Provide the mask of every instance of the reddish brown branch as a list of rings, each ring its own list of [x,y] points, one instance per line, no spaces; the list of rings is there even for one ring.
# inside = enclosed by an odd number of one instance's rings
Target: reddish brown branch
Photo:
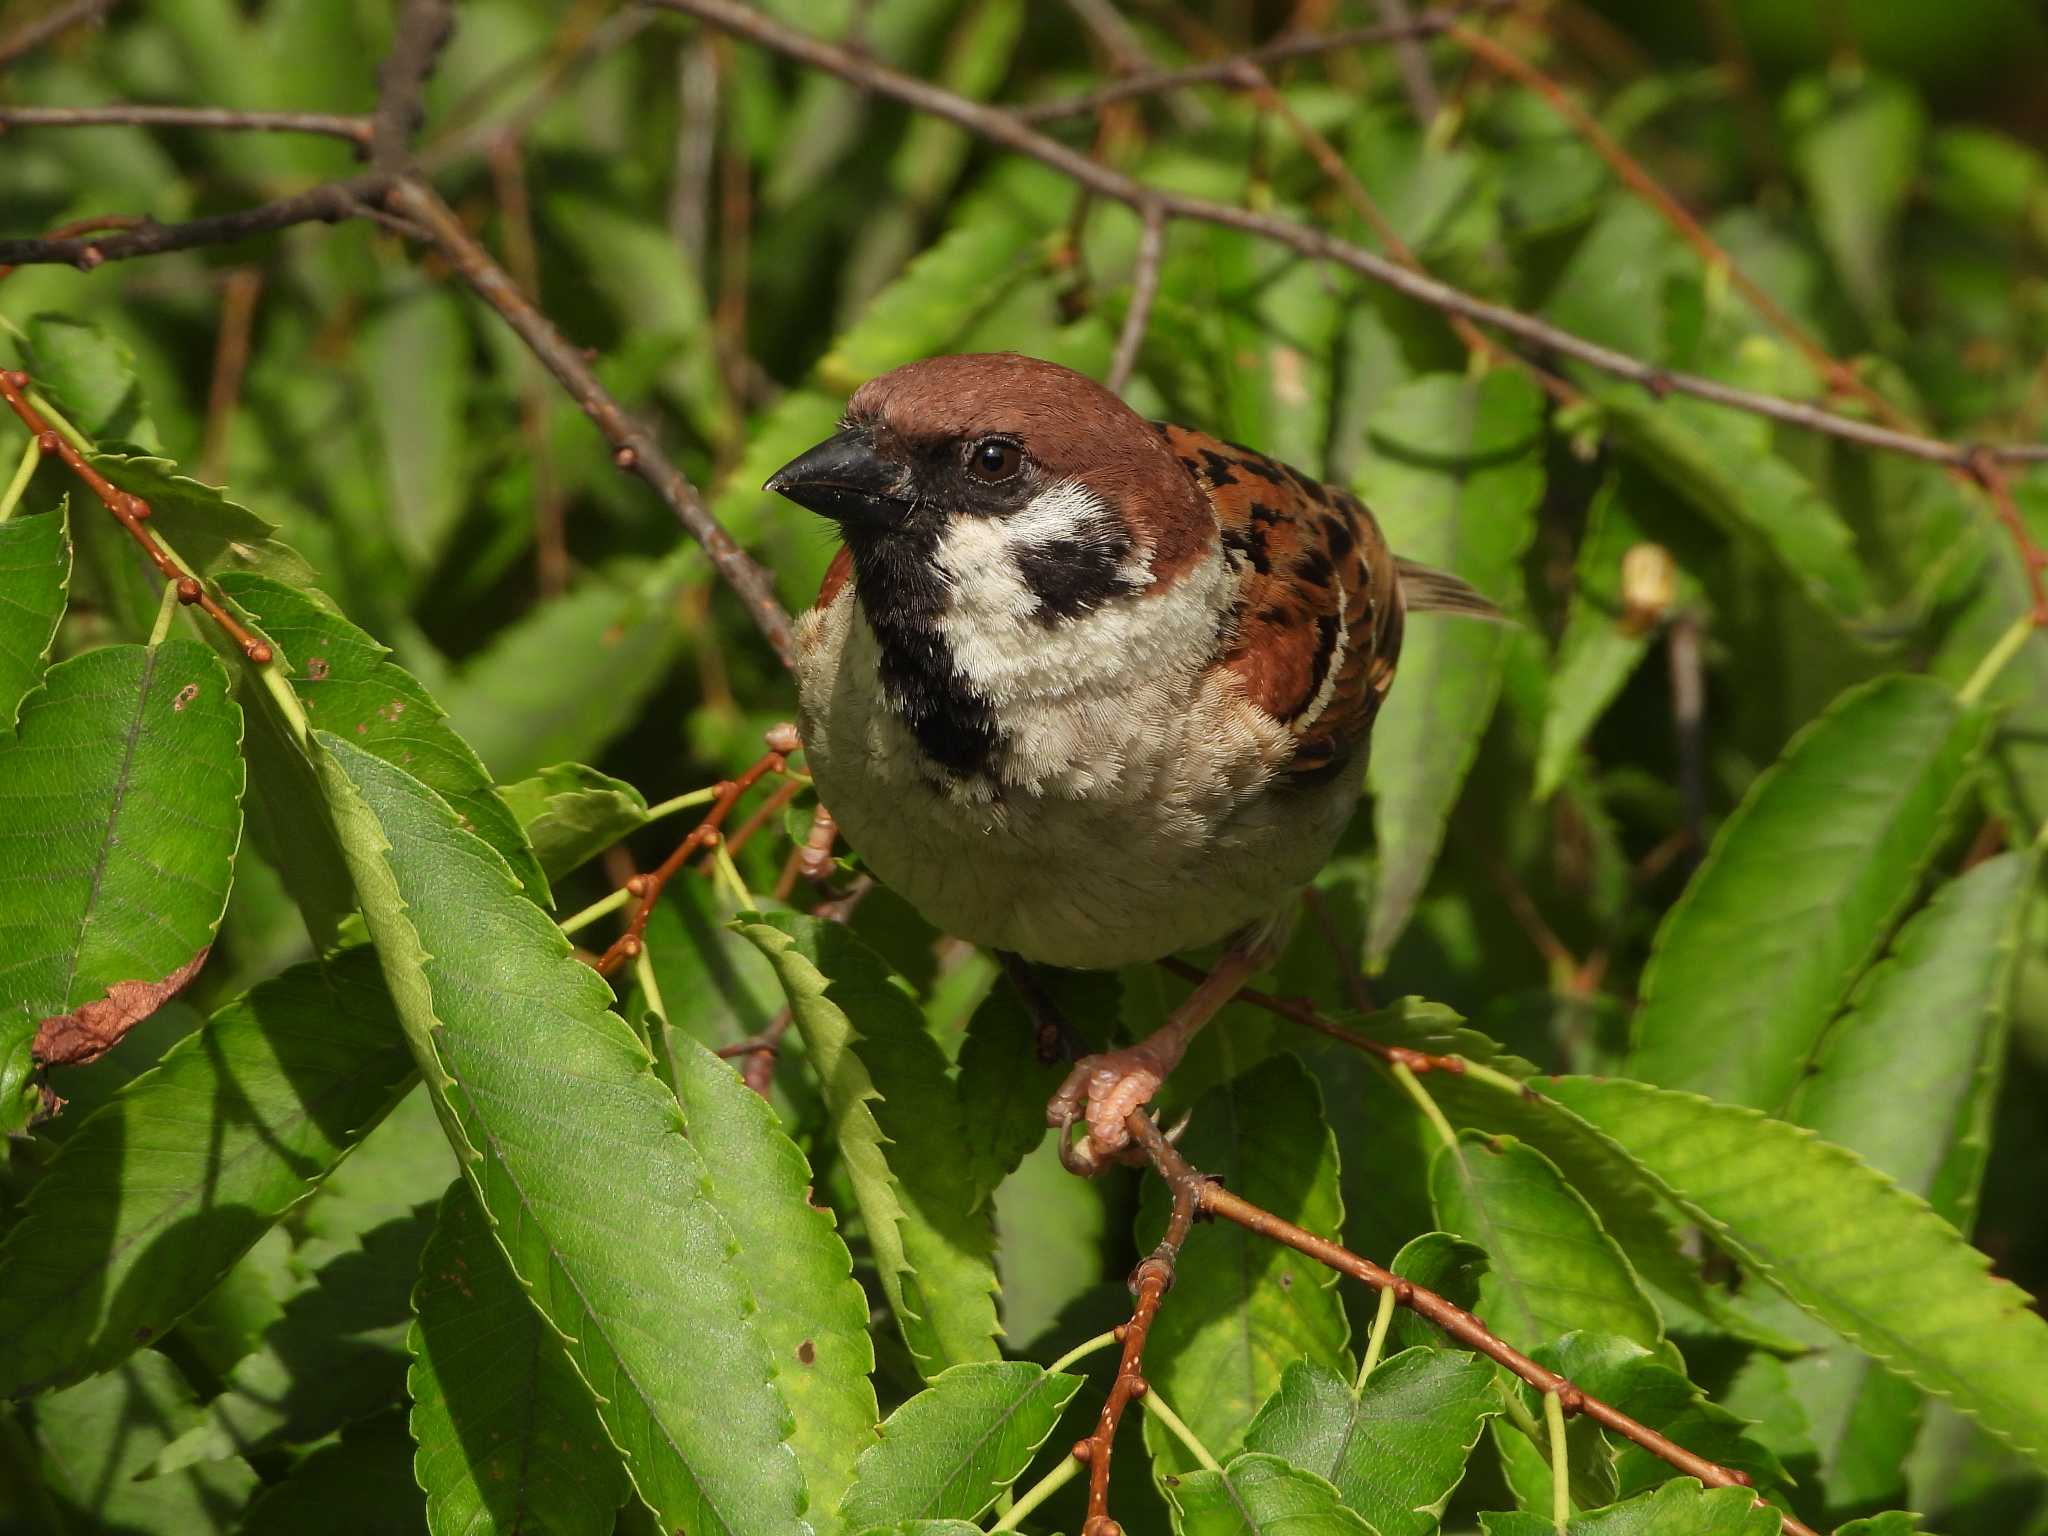
[[[1146,1114],[1133,1112],[1125,1125],[1178,1197],[1183,1188],[1193,1192],[1196,1213],[1229,1221],[1252,1233],[1291,1248],[1337,1272],[1357,1279],[1379,1291],[1391,1291],[1396,1302],[1430,1322],[1459,1344],[1494,1361],[1540,1392],[1556,1394],[1566,1415],[1584,1415],[1709,1487],[1753,1487],[1749,1475],[1708,1460],[1579,1388],[1567,1378],[1540,1365],[1491,1332],[1481,1320],[1445,1298],[1268,1211],[1200,1175],[1169,1143]],[[1785,1536],[1818,1536],[1812,1529],[1789,1514],[1777,1510]]]
[[[1173,91],[1184,87],[1225,81],[1244,63],[1264,66],[1342,50],[1440,34],[1466,16],[1508,9],[1516,0],[1477,0],[1473,4],[1428,10],[1403,23],[1385,23],[1322,33],[1291,33],[1230,59],[1133,76],[1084,95],[1019,108],[1014,115],[1023,122],[1034,124],[1094,113],[1106,107],[1138,97]]]
[[[697,852],[712,845],[719,837],[722,824],[741,797],[763,777],[784,772],[786,749],[771,749],[735,779],[720,782],[709,812],[653,872],[633,876],[625,887],[638,901],[624,933],[606,949],[593,966],[602,975],[611,976],[641,952],[647,921],[665,886]]]
[[[272,648],[243,627],[207,592],[201,582],[186,571],[144,525],[151,511],[144,499],[122,491],[103,477],[65,437],[49,425],[26,397],[31,380],[25,372],[0,372],[0,396],[33,436],[42,454],[56,453],[88,487],[141,548],[176,592],[180,603],[199,606],[233,640],[250,662],[260,666],[272,661]]]
[[[1009,112],[988,107],[787,26],[737,0],[650,0],[661,8],[682,12],[963,128],[992,143],[1046,164],[1099,195],[1138,209],[1156,200],[1166,215],[1243,231],[1310,257],[1343,265],[1434,309],[1457,314],[1663,395],[1677,392],[1868,447],[1944,465],[1963,467],[1984,456],[1999,462],[2048,461],[2048,445],[1960,445],[1841,415],[1818,405],[1760,393],[1649,363],[1508,307],[1491,303],[1299,222],[1148,186],[1040,134]]]
[[[233,213],[209,216],[167,226],[148,218],[136,219],[128,231],[105,238],[59,237],[0,239],[0,265],[65,264],[89,271],[105,263],[199,247],[220,245],[308,222],[335,222],[364,214],[366,201],[381,194],[391,179],[379,172],[330,183]]]
[[[736,542],[711,513],[697,490],[663,453],[653,433],[632,419],[603,386],[581,350],[570,344],[468,232],[451,209],[425,183],[406,177],[391,187],[387,205],[419,225],[460,276],[517,333],[614,448],[614,463],[648,482],[707,553],[715,569],[746,603],[747,614],[787,667],[793,658],[793,626],[766,572]]]
[[[1199,1209],[1204,1178],[1176,1153],[1148,1115],[1134,1113],[1129,1120],[1132,1134],[1145,1149],[1169,1187],[1173,1203],[1163,1240],[1137,1267],[1129,1281],[1136,1300],[1131,1320],[1117,1331],[1121,1348],[1117,1371],[1093,1433],[1075,1445],[1073,1455],[1089,1467],[1089,1494],[1082,1536],[1121,1536],[1121,1527],[1107,1513],[1112,1453],[1121,1419],[1130,1402],[1144,1396],[1148,1387],[1142,1372],[1144,1349],[1163,1296],[1173,1283],[1176,1261]]]
[[[372,121],[365,117],[312,112],[254,111],[145,104],[110,104],[91,107],[0,106],[0,130],[19,128],[61,128],[107,126],[133,126],[255,132],[287,132],[340,138],[359,145],[368,145]]]
[[[73,0],[72,4],[58,6],[0,41],[0,70],[70,28],[101,19],[119,0]]]

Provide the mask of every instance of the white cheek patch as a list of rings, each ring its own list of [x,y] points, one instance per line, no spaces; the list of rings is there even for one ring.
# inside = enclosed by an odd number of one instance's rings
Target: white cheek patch
[[[935,562],[954,595],[940,626],[958,668],[991,702],[1070,695],[1144,676],[1191,669],[1207,660],[1231,585],[1219,548],[1173,584],[1152,593],[1150,561],[1142,551],[1125,552],[1121,521],[1092,491],[1075,481],[1065,481],[1044,492],[1011,517],[958,517],[943,534]],[[1047,619],[1041,595],[1024,577],[1031,560],[1090,560],[1116,559],[1120,591],[1073,617]]]

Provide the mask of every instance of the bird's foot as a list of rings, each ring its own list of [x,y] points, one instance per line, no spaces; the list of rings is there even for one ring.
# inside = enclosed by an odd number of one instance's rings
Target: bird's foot
[[[1082,1057],[1074,1066],[1047,1106],[1047,1122],[1058,1132],[1061,1161],[1072,1173],[1094,1176],[1115,1161],[1139,1161],[1142,1155],[1132,1148],[1124,1119],[1150,1101],[1182,1054],[1176,1043],[1154,1037],[1131,1047]],[[1077,1140],[1071,1134],[1075,1124],[1085,1119],[1087,1134]]]

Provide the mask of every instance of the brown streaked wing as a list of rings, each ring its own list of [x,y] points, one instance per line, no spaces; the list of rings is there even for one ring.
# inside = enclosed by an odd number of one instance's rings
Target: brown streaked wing
[[[1365,746],[1381,701],[1392,681],[1403,626],[1394,561],[1376,521],[1360,500],[1257,452],[1187,428],[1166,426],[1165,439],[1215,507],[1226,557],[1237,570],[1240,583],[1235,637],[1218,663],[1239,677],[1249,700],[1294,730],[1300,744],[1287,772],[1302,780],[1333,772]]]

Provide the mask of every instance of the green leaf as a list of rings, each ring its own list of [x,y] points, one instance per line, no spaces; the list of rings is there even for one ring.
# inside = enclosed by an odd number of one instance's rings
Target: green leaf
[[[290,1475],[262,1491],[237,1529],[241,1536],[352,1536],[373,1529],[383,1536],[424,1536],[429,1530],[419,1489],[413,1478],[413,1450],[403,1410],[395,1408],[348,1424],[337,1439],[327,1441],[292,1467]]]
[[[856,1477],[839,1511],[850,1530],[911,1518],[975,1519],[1022,1474],[1083,1382],[1077,1374],[1049,1374],[1040,1366],[1018,1360],[957,1365],[935,1376],[928,1387],[898,1408],[882,1426],[880,1441],[861,1454]]]
[[[1746,1423],[1712,1401],[1679,1371],[1631,1341],[1587,1332],[1574,1332],[1534,1352],[1536,1361],[1566,1377],[1579,1388],[1708,1460],[1748,1473],[1762,1492],[1781,1495],[1790,1479],[1775,1454],[1746,1433]],[[1596,1428],[1589,1419],[1571,1420],[1571,1434],[1607,1435],[1614,1457],[1620,1497],[1626,1498],[1671,1479],[1672,1466],[1634,1443]],[[1533,1389],[1521,1387],[1526,1405],[1534,1417],[1542,1414],[1541,1398]]]
[[[1629,1082],[1565,1077],[1547,1081],[1544,1095],[1593,1126],[1733,1255],[1839,1334],[1926,1391],[1944,1398],[2041,1464],[2048,1464],[2048,1322],[2029,1310],[2024,1292],[1988,1274],[1988,1261],[1923,1202],[1843,1149],[1752,1110]]]
[[[1891,264],[1892,235],[1918,175],[1926,128],[1925,113],[1917,94],[1905,83],[1861,70],[1799,81],[1786,96],[1784,114],[1792,140],[1792,162],[1813,205],[1816,223],[1848,291],[1870,327],[1890,341],[1897,331]]]
[[[414,1359],[406,1381],[413,1400],[409,1427],[418,1448],[414,1475],[426,1493],[428,1525],[438,1535],[486,1536],[533,1527],[563,1536],[607,1536],[629,1488],[617,1453],[606,1439],[588,1388],[505,1262],[468,1187],[458,1178],[440,1205],[438,1224],[423,1254],[408,1347]]]
[[[1066,1062],[1039,1063],[1035,1026],[1024,1000],[1007,981],[999,981],[973,1013],[959,1056],[959,1097],[972,1111],[966,1118],[967,1153],[978,1190],[995,1190],[1047,1136],[1045,1106],[1066,1075]],[[1074,1028],[1095,1035],[1102,1021],[1116,1018],[1120,989],[1114,973],[1042,972],[1040,979]]]
[[[1150,1333],[1145,1374],[1211,1452],[1225,1458],[1239,1449],[1257,1412],[1279,1387],[1286,1365],[1301,1359],[1338,1373],[1348,1372],[1347,1325],[1333,1272],[1286,1247],[1225,1223],[1203,1223],[1191,1232],[1177,1268],[1175,1289]],[[1337,1239],[1343,1225],[1337,1157],[1316,1084],[1296,1057],[1280,1054],[1202,1097],[1179,1146],[1192,1163],[1247,1199],[1320,1235]],[[1159,1181],[1146,1182],[1137,1226],[1138,1252],[1148,1251],[1164,1231],[1168,1203]],[[1169,1473],[1193,1468],[1186,1449],[1147,1420],[1147,1439],[1159,1470]]]
[[[1464,1131],[1455,1145],[1441,1149],[1432,1162],[1431,1183],[1439,1225],[1480,1245],[1490,1263],[1480,1282],[1480,1311],[1496,1334],[1527,1352],[1577,1328],[1614,1334],[1652,1349],[1662,1343],[1662,1322],[1629,1264],[1588,1205],[1540,1152],[1510,1137]]]
[[[1392,1273],[1438,1295],[1469,1312],[1479,1308],[1482,1280],[1489,1262],[1484,1249],[1444,1232],[1427,1232],[1404,1244],[1388,1267]],[[1387,1347],[1395,1351],[1416,1348],[1461,1348],[1440,1330],[1405,1308],[1397,1308],[1390,1326]]]
[[[988,1211],[978,1207],[969,1169],[958,1154],[963,1138],[961,1111],[942,1056],[911,997],[896,985],[885,964],[840,925],[791,914],[740,923],[740,929],[775,965],[825,1094],[834,1140],[849,1175],[884,1289],[907,1344],[928,1380],[948,1366],[995,1358],[994,1268]]]
[[[500,629],[485,650],[468,661],[442,693],[451,723],[501,782],[526,777],[550,763],[593,758],[631,723],[650,693],[659,684],[680,646],[681,634],[672,614],[671,567],[653,570],[636,587],[624,588],[594,576]]]
[[[472,367],[472,349],[461,300],[442,286],[421,283],[380,306],[353,330],[363,394],[382,454],[384,488],[393,531],[415,569],[424,572],[442,555],[463,512],[467,486],[464,420],[465,380]]]
[[[1792,740],[1777,764],[1760,776],[1715,840],[1707,859],[1663,922],[1643,983],[1630,1074],[1668,1087],[1690,1089],[1729,1102],[1775,1111],[1790,1097],[1837,1007],[1916,889],[1937,847],[1984,738],[1986,719],[1958,704],[1951,689],[1928,678],[1892,674],[1850,691]]]
[[[411,775],[446,800],[467,828],[489,843],[506,861],[538,906],[552,905],[547,879],[514,814],[497,792],[473,749],[455,731],[427,690],[391,659],[389,650],[316,597],[261,576],[230,574],[219,579],[222,592],[244,609],[281,654],[280,662],[313,727],[334,733]],[[298,851],[288,843],[276,849],[288,879]]]
[[[0,741],[13,733],[24,701],[42,682],[50,649],[64,610],[73,565],[67,501],[50,513],[16,517],[0,525]]]
[[[647,823],[647,803],[639,791],[629,784],[581,764],[565,763],[543,768],[538,774],[500,788],[500,796],[519,824],[547,876],[558,879]]]
[[[337,737],[321,732],[321,777],[400,1016],[470,1182],[521,1282],[569,1348],[641,1495],[667,1524],[696,1532],[795,1531],[805,1502],[801,1473],[786,1440],[790,1422],[761,1339],[749,1320],[753,1300],[730,1262],[736,1242],[705,1191],[706,1170],[682,1132],[681,1114],[631,1030],[607,1008],[607,987],[519,890],[501,860],[416,781]]]
[[[87,439],[127,441],[152,452],[162,446],[134,371],[135,358],[126,346],[93,323],[60,314],[46,313],[31,317],[27,325],[29,368],[37,384]]]
[[[1575,562],[1571,605],[1549,680],[1533,795],[1546,800],[1564,780],[1574,755],[1647,654],[1655,634],[1654,623],[1632,619],[1624,602],[1623,567],[1631,549],[1653,539],[1635,507],[1655,493],[1640,471],[1624,464],[1608,477],[1592,503]],[[1695,600],[1698,585],[1682,567],[1675,567],[1674,605]]]
[[[875,1361],[866,1300],[831,1212],[811,1204],[812,1170],[767,1103],[745,1085],[731,1064],[685,1036],[673,1048],[674,1084],[692,1144],[705,1163],[712,1197],[738,1240],[737,1266],[748,1276],[758,1309],[753,1321],[777,1367],[777,1380],[796,1422],[791,1442],[803,1467],[814,1511],[832,1511],[852,1479],[856,1457],[874,1444],[879,1409],[871,1379]]]
[[[0,1251],[0,1394],[17,1395],[102,1370],[164,1333],[217,1283],[276,1221],[297,1205],[402,1095],[414,1071],[373,957],[365,948],[332,961],[298,965],[227,1006],[76,1127],[35,1187]]]
[[[151,1536],[211,1536],[223,1528],[224,1516],[239,1510],[256,1486],[256,1475],[240,1460],[213,1463],[171,1476],[141,1477],[165,1442],[182,1432],[197,1415],[190,1390],[170,1361],[155,1352],[143,1352],[118,1369],[37,1401],[34,1426],[42,1451],[42,1480],[54,1503],[82,1530],[147,1532]]]
[[[1588,1513],[1575,1514],[1565,1527],[1564,1536],[1777,1536],[1781,1521],[1775,1509],[1756,1507],[1753,1494],[1742,1488],[1704,1490],[1696,1480],[1680,1477],[1632,1500]],[[1527,1513],[1489,1514],[1480,1517],[1483,1536],[1556,1536],[1549,1517]]]
[[[1376,410],[1369,427],[1375,451],[1358,483],[1397,553],[1458,574],[1494,600],[1515,607],[1520,559],[1532,536],[1545,477],[1540,453],[1543,399],[1533,384],[1513,370],[1496,370],[1480,378],[1433,374],[1403,385]],[[1435,866],[1449,817],[1499,692],[1509,635],[1503,626],[1435,617],[1408,625],[1396,682],[1376,727],[1369,770],[1379,856],[1366,946],[1372,964],[1380,964],[1408,922]]]
[[[178,991],[204,962],[225,906],[241,822],[241,714],[219,661],[197,641],[174,640],[157,647],[113,646],[52,666],[44,690],[27,704],[15,741],[0,751],[0,1014],[0,1058],[27,1039],[42,1062],[91,1060]],[[14,1085],[0,1082],[0,1103],[14,1098]]]
[[[1336,1489],[1320,1478],[1273,1455],[1247,1453],[1232,1459],[1222,1471],[1201,1470],[1180,1475],[1167,1491],[1178,1516],[1179,1536],[1335,1536],[1373,1536],[1373,1529],[1359,1515],[1341,1506]]]
[[[1340,1377],[1310,1362],[1288,1365],[1279,1390],[1264,1406],[1245,1436],[1248,1451],[1270,1453],[1330,1481],[1345,1506],[1360,1513],[1383,1536],[1432,1536],[1487,1418],[1501,1411],[1492,1363],[1463,1351],[1408,1349],[1379,1362],[1356,1396]]]

